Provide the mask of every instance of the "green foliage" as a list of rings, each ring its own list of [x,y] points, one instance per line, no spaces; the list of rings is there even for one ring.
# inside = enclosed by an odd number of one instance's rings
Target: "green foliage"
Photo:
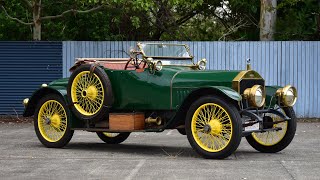
[[[320,29],[317,29],[317,21],[320,17],[320,2],[316,0],[306,0],[302,1],[298,0],[284,0],[279,5],[277,11],[278,15],[277,22],[277,28],[276,39],[279,40],[320,40]]]
[[[42,7],[41,16],[51,16],[60,14],[65,11],[70,9],[85,10],[102,5],[104,7],[98,11],[83,14],[79,13],[68,13],[63,18],[51,20],[42,20],[42,40],[93,40],[97,41],[102,40],[204,40],[208,41],[217,40],[259,40],[259,32],[260,0],[234,0],[230,1],[214,0],[104,0],[42,0]],[[276,40],[311,40],[320,39],[320,32],[318,23],[320,16],[319,4],[317,0],[283,0],[278,2],[277,13],[277,25]],[[32,40],[32,26],[23,25],[6,17],[2,10],[0,13],[0,40]],[[26,22],[32,22],[32,11],[22,0],[11,0],[5,2],[5,7],[10,15],[18,18]]]

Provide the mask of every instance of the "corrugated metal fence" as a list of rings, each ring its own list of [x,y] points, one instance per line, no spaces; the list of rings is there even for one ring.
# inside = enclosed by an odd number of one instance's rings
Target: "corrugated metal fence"
[[[6,42],[2,41],[0,44],[0,114],[4,115],[7,114],[14,114],[16,113],[21,114],[23,110],[22,100],[27,97],[30,97],[33,92],[40,87],[42,83],[48,83],[54,80],[62,77],[62,42]]]
[[[298,117],[320,117],[320,98],[319,94],[320,84],[320,42],[297,42],[293,41],[287,42],[201,42],[182,42],[172,41],[169,43],[184,43],[189,45],[192,53],[195,57],[196,61],[205,57],[208,61],[208,68],[214,70],[220,69],[225,70],[241,70],[245,69],[246,59],[251,58],[253,69],[260,73],[265,79],[267,85],[279,85],[283,86],[287,84],[291,84],[297,87],[299,98],[295,107]],[[136,42],[130,41],[109,42],[67,41],[63,43],[63,76],[67,78],[70,74],[68,70],[73,64],[75,58],[86,57],[129,57],[126,53],[131,48],[136,46]]]

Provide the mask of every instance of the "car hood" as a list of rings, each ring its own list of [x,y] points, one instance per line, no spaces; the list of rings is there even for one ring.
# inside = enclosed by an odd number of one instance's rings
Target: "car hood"
[[[172,87],[191,87],[195,88],[199,87],[218,86],[232,87],[232,82],[234,78],[238,75],[240,71],[224,71],[218,70],[220,71],[212,70],[201,71],[197,70],[192,70],[190,71],[180,71],[176,72],[174,76],[172,78]]]

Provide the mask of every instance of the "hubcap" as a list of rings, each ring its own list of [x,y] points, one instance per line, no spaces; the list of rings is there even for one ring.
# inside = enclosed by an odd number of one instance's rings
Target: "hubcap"
[[[216,134],[220,134],[222,131],[222,124],[217,120],[212,120],[209,122],[210,130],[211,128],[211,133]]]
[[[59,128],[60,126],[60,122],[61,122],[60,118],[58,114],[54,114],[51,118],[51,122],[52,126],[56,127],[54,128]]]
[[[97,98],[98,93],[97,89],[93,86],[89,86],[87,90],[87,96],[92,100],[96,99],[96,96]]]

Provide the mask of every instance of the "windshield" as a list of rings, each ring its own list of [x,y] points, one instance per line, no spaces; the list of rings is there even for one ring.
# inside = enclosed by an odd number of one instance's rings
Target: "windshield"
[[[167,59],[165,58],[169,59],[173,58],[174,59],[188,59],[192,58],[187,48],[189,48],[185,45],[181,44],[169,44],[151,43],[139,43],[138,46],[145,57],[149,57]]]

